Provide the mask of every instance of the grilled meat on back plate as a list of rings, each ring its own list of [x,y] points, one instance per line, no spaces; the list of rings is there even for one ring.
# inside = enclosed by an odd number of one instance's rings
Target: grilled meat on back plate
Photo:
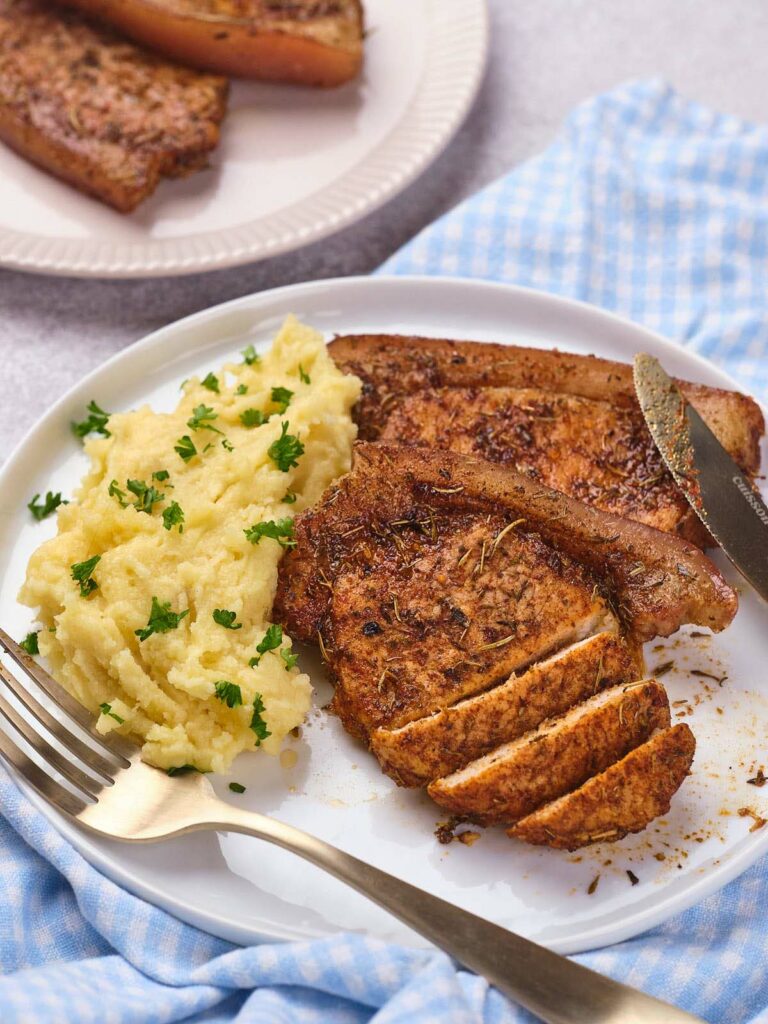
[[[77,13],[57,9],[37,0],[0,0],[0,138],[23,156],[79,189],[122,212],[129,212],[154,191],[162,177],[182,176],[203,167],[219,139],[219,126],[225,113],[228,84],[223,78],[190,70],[141,50],[106,28],[90,22]]]
[[[330,352],[340,368],[361,378],[365,387],[356,413],[362,438],[454,450],[505,465],[597,507],[685,537],[705,547],[709,537],[665,467],[650,436],[635,397],[631,366],[589,356],[511,346],[404,337],[371,335],[339,337],[330,344]],[[759,469],[759,443],[764,430],[763,417],[755,401],[739,393],[682,382],[682,389],[745,472],[754,475]]]
[[[463,769],[483,756],[499,766],[463,792],[462,812],[481,821],[494,819],[488,803],[499,796],[500,747],[517,742],[528,752],[532,731],[552,715],[566,718],[552,729],[577,749],[581,726],[574,732],[573,720],[591,722],[570,709],[610,682],[627,684],[642,671],[638,642],[675,631],[684,621],[722,630],[736,612],[736,596],[703,552],[676,537],[585,505],[507,469],[451,452],[359,443],[350,474],[296,520],[297,547],[281,562],[275,614],[295,638],[318,643],[337,687],[332,706],[350,732],[369,743],[387,771],[403,785],[422,784]],[[601,715],[604,756],[565,775],[564,786],[541,800],[556,796],[583,783],[586,771],[602,771],[648,737],[655,727],[660,684],[647,683],[634,702],[653,693],[657,699],[627,715],[629,702],[600,695],[593,700],[608,707]],[[507,794],[512,808],[495,817],[508,823],[536,808]],[[436,795],[456,789],[456,776],[432,785]],[[547,742],[544,767],[553,761]]]

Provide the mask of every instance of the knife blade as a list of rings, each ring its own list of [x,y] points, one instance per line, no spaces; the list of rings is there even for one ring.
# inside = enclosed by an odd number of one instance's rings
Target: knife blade
[[[730,560],[764,600],[768,601],[768,508],[750,481],[666,372],[656,358],[642,352],[636,356],[634,364],[635,389],[646,423],[666,465],[691,506]]]

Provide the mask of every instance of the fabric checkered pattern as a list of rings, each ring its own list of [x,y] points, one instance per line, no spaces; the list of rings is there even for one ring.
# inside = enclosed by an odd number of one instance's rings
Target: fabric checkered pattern
[[[666,334],[723,365],[754,391],[767,391],[768,296],[768,131],[683,101],[661,83],[630,83],[577,108],[552,147],[428,228],[382,269],[392,274],[450,274],[523,284],[596,303]],[[473,975],[456,970],[447,957],[346,935],[311,943],[237,948],[185,925],[127,893],[92,869],[24,798],[0,768],[0,1021],[4,1024],[159,1024],[181,1021],[250,1024],[516,1024],[532,1020]],[[701,905],[632,941],[576,958],[581,962],[684,1007],[713,1024],[768,1024],[768,930],[764,911],[768,863],[761,863]]]

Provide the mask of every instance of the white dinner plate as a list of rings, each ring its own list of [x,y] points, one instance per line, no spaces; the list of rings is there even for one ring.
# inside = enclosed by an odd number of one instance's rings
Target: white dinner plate
[[[750,832],[754,819],[737,814],[742,807],[768,817],[768,791],[747,784],[759,764],[768,717],[766,608],[746,589],[734,625],[716,637],[693,636],[691,627],[646,649],[650,670],[672,659],[676,667],[664,676],[676,714],[686,715],[699,741],[693,773],[673,801],[671,813],[637,836],[571,854],[529,847],[508,839],[500,829],[486,831],[474,845],[439,845],[432,833],[442,813],[423,793],[400,789],[380,773],[375,760],[320,708],[330,693],[318,663],[309,656],[301,658],[317,687],[317,705],[300,739],[286,741],[298,758],[293,768],[260,752],[240,756],[231,776],[248,787],[245,796],[233,797],[224,778],[213,780],[221,796],[300,827],[412,883],[562,952],[572,952],[616,942],[645,930],[706,896],[748,867],[768,848],[768,827]],[[70,495],[87,464],[68,427],[93,397],[107,410],[125,410],[145,401],[164,411],[176,405],[179,382],[190,374],[214,368],[249,343],[265,347],[289,311],[326,332],[404,332],[532,344],[630,361],[639,349],[657,355],[672,373],[713,385],[734,386],[717,368],[650,332],[592,307],[524,289],[461,280],[364,278],[310,283],[246,297],[198,314],[160,330],[110,360],[59,401],[20,446],[0,473],[0,623],[21,638],[35,621],[15,600],[29,554],[55,530],[55,521],[34,524],[24,505],[34,493],[52,489]],[[289,854],[238,834],[197,834],[150,847],[97,840],[54,814],[37,796],[32,799],[90,862],[122,885],[192,924],[237,942],[317,937],[348,929],[403,943],[421,943],[412,932],[347,888]],[[739,580],[719,555],[716,561],[735,584]],[[599,874],[597,890],[587,892]]]
[[[61,183],[0,144],[0,266],[51,274],[106,277],[149,277],[197,272],[238,265],[296,249],[322,238],[363,217],[402,190],[438,156],[463,121],[482,78],[487,52],[487,17],[485,0],[365,0],[367,30],[365,67],[360,80],[333,91],[234,81],[220,146],[212,156],[210,169],[181,180],[167,181],[131,215],[123,215]]]

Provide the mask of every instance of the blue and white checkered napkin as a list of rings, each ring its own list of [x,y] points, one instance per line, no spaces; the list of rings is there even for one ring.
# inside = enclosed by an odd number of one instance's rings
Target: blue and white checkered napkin
[[[385,266],[387,272],[460,275],[524,284],[599,304],[679,340],[727,368],[755,391],[768,391],[768,130],[685,102],[660,83],[629,84],[578,107],[550,148],[426,230]],[[502,1024],[531,1020],[472,975],[456,971],[445,955],[404,950],[352,935],[306,944],[235,948],[183,924],[125,892],[92,869],[23,798],[4,774],[0,774],[0,970],[0,1021],[4,1024],[150,1024],[179,1021],[236,1022],[240,1024],[359,1024],[372,1020],[379,1024]],[[681,1005],[714,1024],[768,1024],[768,926],[765,913],[768,863],[762,863],[693,910],[630,942],[577,958],[585,964]]]

